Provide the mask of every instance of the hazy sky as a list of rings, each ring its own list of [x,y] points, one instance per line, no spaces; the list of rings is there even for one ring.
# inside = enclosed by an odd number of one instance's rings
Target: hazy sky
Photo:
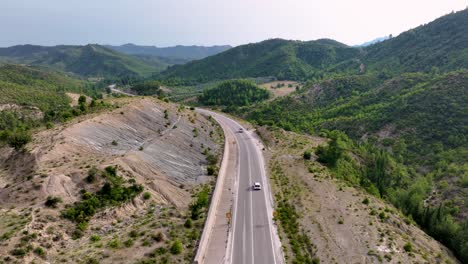
[[[103,44],[118,44],[131,43],[148,45],[169,46],[178,44],[189,45],[203,45],[226,44],[237,45],[277,37],[289,39],[310,40],[321,38],[331,38],[349,44],[357,44],[391,34],[396,35],[406,30],[429,22],[448,13],[466,8],[468,4],[466,0],[393,0],[389,1],[377,0],[0,0],[0,46],[9,46],[19,44],[38,44],[43,45],[96,43]]]

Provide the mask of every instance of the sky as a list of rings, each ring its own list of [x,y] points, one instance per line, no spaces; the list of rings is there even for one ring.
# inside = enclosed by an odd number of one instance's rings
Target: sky
[[[465,9],[468,5],[467,0],[278,0],[0,0],[0,46],[4,47],[20,44],[55,45],[60,44],[79,45],[91,43],[118,45],[128,43],[143,45],[169,46],[178,45],[237,45],[255,42],[271,38],[280,38],[300,40],[312,40],[322,38],[330,38],[351,45],[359,44],[373,39],[391,34],[395,36],[402,32],[426,23],[451,12]]]

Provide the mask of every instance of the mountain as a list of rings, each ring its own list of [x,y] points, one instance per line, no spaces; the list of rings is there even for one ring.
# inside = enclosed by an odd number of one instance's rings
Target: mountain
[[[85,46],[72,46],[62,45],[50,47],[31,45],[21,45],[5,48],[0,48],[0,61],[19,63],[43,66],[58,70],[69,72],[79,75],[89,77],[143,76],[148,76],[153,73],[164,69],[168,65],[155,61],[144,61],[138,58],[123,54],[99,45],[90,44]]]
[[[333,70],[332,68],[348,67],[348,64],[354,65],[357,73],[360,64],[355,59],[361,55],[360,50],[335,41],[326,39],[314,41],[295,41],[280,39],[271,39],[261,42],[239,46],[213,56],[208,57],[204,59],[187,63],[188,64],[171,66],[158,77],[163,79],[178,78],[199,82],[203,82],[220,79],[252,77],[273,76],[283,79],[301,79],[316,71]]]
[[[447,71],[459,68],[468,68],[468,9],[451,13],[435,20],[429,23],[407,31],[398,36],[365,48],[366,55],[364,60],[369,69],[376,70],[393,72],[418,71],[425,71],[438,70]]]
[[[179,60],[179,63],[171,63],[174,64],[179,64],[187,62],[193,60],[197,60],[202,59],[206,57],[214,55],[232,48],[232,47],[228,45],[214,46],[185,46],[179,45],[171,47],[166,47],[162,48],[154,46],[144,46],[132,44],[126,44],[119,46],[105,45],[109,48],[117,51],[123,53],[131,55],[148,55],[176,60]]]
[[[272,39],[256,43],[239,46],[213,56],[204,59],[170,67],[156,77],[162,79],[178,79],[186,83],[197,83],[224,79],[273,76],[280,79],[304,80],[311,79],[321,79],[330,75],[370,72],[378,72],[389,77],[405,72],[432,71],[439,71],[446,72],[460,68],[468,68],[468,9],[449,14],[427,24],[405,32],[396,37],[364,47],[350,47],[333,40],[297,41],[278,39]]]
[[[386,37],[381,37],[374,39],[370,41],[368,41],[358,45],[355,45],[355,47],[366,47],[371,45],[374,44],[384,41],[392,37],[390,36],[384,36]]]

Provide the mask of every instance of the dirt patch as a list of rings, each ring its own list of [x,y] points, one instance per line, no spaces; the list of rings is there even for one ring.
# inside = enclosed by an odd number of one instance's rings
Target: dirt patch
[[[268,137],[270,142],[274,142],[267,153],[267,159],[269,163],[272,188],[278,205],[278,197],[282,197],[286,191],[291,199],[289,203],[297,211],[299,232],[307,237],[310,243],[304,252],[308,252],[322,263],[444,263],[446,262],[459,263],[446,248],[430,237],[398,212],[399,211],[384,201],[376,198],[357,188],[350,186],[345,182],[334,178],[327,168],[315,161],[314,154],[309,162],[304,160],[302,156],[305,150],[314,150],[318,145],[324,143],[325,139],[299,135],[278,130],[261,133],[264,137]],[[287,237],[287,232],[278,221],[283,244],[287,256],[287,262],[291,263],[295,255]],[[412,249],[409,253],[404,249],[407,244],[412,244]]]
[[[295,91],[296,91],[297,87],[301,88],[301,84],[297,82],[293,81],[273,81],[275,82],[270,82],[262,84],[259,86],[270,91],[273,93],[273,98],[282,97],[280,96],[285,96]]]
[[[80,96],[81,96],[81,94],[71,93],[66,93],[67,96],[71,99],[70,106],[72,106],[73,107],[78,105],[78,101]],[[88,103],[91,102],[92,98],[88,97],[90,96],[85,96]]]

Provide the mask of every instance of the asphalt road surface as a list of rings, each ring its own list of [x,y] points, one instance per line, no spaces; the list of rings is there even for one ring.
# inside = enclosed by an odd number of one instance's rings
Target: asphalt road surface
[[[237,195],[234,200],[232,226],[232,242],[227,250],[227,258],[229,263],[238,264],[271,264],[282,263],[277,255],[278,250],[274,249],[279,247],[275,241],[279,241],[272,223],[272,208],[270,196],[262,154],[257,145],[258,140],[251,134],[255,132],[246,131],[240,132],[241,125],[228,117],[210,112],[218,121],[223,127],[232,131],[238,146],[239,156],[237,179],[237,184],[233,187],[237,189]],[[263,190],[253,190],[253,186],[254,182],[260,182]]]

